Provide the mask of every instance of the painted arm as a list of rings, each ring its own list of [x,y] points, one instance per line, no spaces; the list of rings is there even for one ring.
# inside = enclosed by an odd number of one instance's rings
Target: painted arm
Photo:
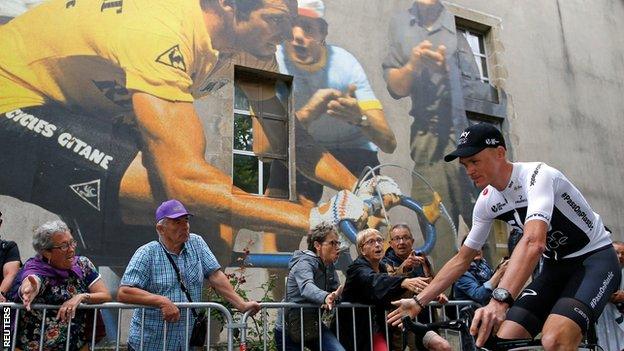
[[[167,101],[145,93],[135,92],[133,96],[133,104],[143,142],[143,163],[148,173],[155,199],[176,198],[189,206],[191,212],[206,218],[215,218],[225,222],[232,221],[254,230],[281,229],[288,229],[296,231],[305,231],[308,227],[309,208],[288,201],[247,196],[245,192],[232,186],[232,178],[204,160],[205,137],[201,123],[191,103]]]
[[[446,50],[445,46],[441,45],[434,49],[430,41],[426,40],[420,43],[412,49],[411,56],[407,63],[401,67],[388,69],[386,78],[388,90],[396,97],[404,97],[409,95],[412,91],[414,78],[420,75],[424,69],[445,69],[446,61],[445,54]]]

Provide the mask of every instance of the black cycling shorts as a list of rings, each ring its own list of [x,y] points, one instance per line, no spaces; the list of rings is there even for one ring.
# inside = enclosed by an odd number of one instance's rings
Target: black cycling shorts
[[[507,319],[519,323],[534,337],[540,332],[549,314],[558,314],[574,320],[584,333],[595,322],[602,312],[612,293],[616,291],[620,283],[621,275],[618,259],[611,244],[578,257],[556,261],[545,260],[542,273],[538,276],[524,289],[516,302],[508,312]]]
[[[115,232],[112,228],[119,223],[118,202],[119,187],[123,175],[138,152],[138,140],[135,128],[126,121],[110,116],[90,116],[73,113],[57,105],[44,105],[15,110],[0,115],[0,194],[10,196],[39,206],[60,216],[75,231],[74,236],[82,249],[91,252],[99,250],[104,240],[104,233]]]

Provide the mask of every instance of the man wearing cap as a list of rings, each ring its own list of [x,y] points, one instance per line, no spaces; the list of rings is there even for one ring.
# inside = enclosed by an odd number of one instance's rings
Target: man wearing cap
[[[173,302],[189,302],[181,287],[175,269],[167,256],[169,255],[178,267],[181,279],[194,302],[200,302],[204,278],[208,280],[211,286],[237,309],[241,311],[251,311],[255,314],[259,309],[259,304],[254,301],[245,301],[236,293],[204,240],[198,235],[190,233],[189,219],[191,215],[178,200],[169,200],[162,203],[156,211],[156,230],[160,239],[144,245],[137,250],[130,261],[121,280],[118,296],[119,302],[145,305],[159,308],[145,310],[144,321],[140,309],[135,310],[131,321],[128,344],[132,349],[138,350],[141,344],[145,350],[162,350],[164,321],[168,322],[165,350],[184,350],[186,311],[180,311]],[[189,324],[189,336],[193,325],[192,317]]]
[[[618,260],[609,235],[605,229],[600,216],[594,212],[579,190],[559,171],[541,162],[511,162],[507,160],[505,143],[502,134],[490,124],[482,123],[466,128],[458,140],[457,149],[444,157],[447,162],[458,158],[477,187],[483,189],[473,209],[473,226],[460,250],[440,271],[430,285],[414,298],[394,302],[399,308],[389,314],[388,321],[398,325],[402,314],[417,315],[423,306],[448,287],[466,270],[487,239],[493,219],[506,221],[512,228],[523,231],[523,235],[513,252],[506,273],[492,293],[492,298],[487,306],[477,310],[470,331],[477,336],[477,344],[482,346],[492,332],[505,339],[534,338],[541,330],[543,347],[547,350],[576,350],[584,332],[596,321],[620,281]],[[542,273],[522,290],[541,256],[544,260]]]

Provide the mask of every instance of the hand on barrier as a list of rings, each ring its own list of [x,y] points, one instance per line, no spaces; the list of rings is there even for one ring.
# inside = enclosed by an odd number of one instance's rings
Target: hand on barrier
[[[435,223],[440,216],[440,206],[442,199],[438,193],[434,191],[433,198],[432,202],[428,204],[423,207],[423,212],[425,216],[430,223]]]
[[[174,305],[172,301],[165,297],[163,297],[163,302],[160,307],[161,311],[163,315],[163,319],[168,322],[177,322],[180,318],[180,311],[178,307]]]
[[[83,296],[82,294],[77,294],[70,299],[64,302],[58,311],[56,318],[61,320],[62,322],[66,322],[70,320],[75,317],[76,310],[79,304],[82,302]]]
[[[309,224],[311,229],[322,222],[327,222],[336,225],[343,220],[349,220],[353,221],[357,228],[362,228],[368,217],[368,205],[360,198],[348,190],[342,190],[332,197],[329,202],[315,207],[311,210]]]
[[[238,309],[242,312],[246,312],[249,311],[249,316],[253,316],[258,313],[261,309],[260,305],[257,301],[251,300],[249,301],[244,302],[243,306]]]

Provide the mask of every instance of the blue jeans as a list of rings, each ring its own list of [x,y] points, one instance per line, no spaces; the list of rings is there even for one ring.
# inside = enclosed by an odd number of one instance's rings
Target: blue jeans
[[[343,351],[345,350],[336,337],[327,327],[321,325],[321,334],[322,350],[327,351]],[[274,337],[278,351],[284,350],[285,351],[297,351],[301,350],[301,344],[294,342],[289,336],[287,332],[284,336],[285,344],[282,348],[282,337],[283,333],[281,329],[275,328],[274,331]],[[304,345],[312,351],[320,349],[318,339],[312,339],[304,342]]]

